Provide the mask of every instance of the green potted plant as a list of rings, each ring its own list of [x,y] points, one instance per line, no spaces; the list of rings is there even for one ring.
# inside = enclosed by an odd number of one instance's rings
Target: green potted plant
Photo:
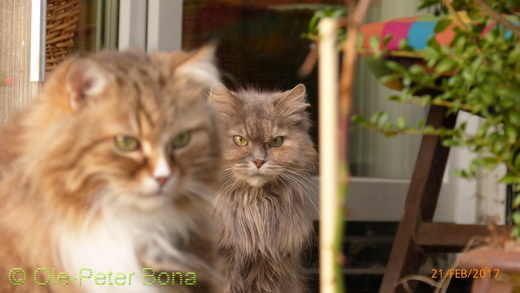
[[[364,40],[367,45],[360,52],[368,55],[367,60],[383,83],[401,90],[389,99],[404,103],[416,103],[422,105],[439,105],[447,108],[449,113],[464,111],[483,117],[484,121],[475,134],[465,133],[466,123],[461,123],[451,129],[435,128],[423,125],[409,126],[403,116],[390,123],[385,112],[378,112],[369,118],[354,116],[353,120],[361,125],[378,130],[389,136],[405,133],[415,133],[441,136],[444,146],[465,148],[479,155],[463,170],[459,170],[458,175],[465,177],[474,177],[479,168],[493,169],[503,164],[508,172],[499,181],[514,186],[513,210],[520,207],[520,117],[520,26],[519,12],[516,1],[496,0],[463,0],[459,1],[437,0],[422,0],[422,7],[436,6],[442,15],[436,23],[433,33],[439,35],[450,29],[451,36],[448,43],[440,45],[438,37],[431,37],[422,50],[415,50],[410,41],[400,40],[398,51],[387,50],[388,44],[392,42],[392,38]],[[461,267],[483,273],[484,279],[475,283],[474,292],[520,292],[520,209],[512,212],[513,229],[509,238],[490,242],[484,247],[465,253],[458,262]],[[402,62],[402,57],[407,59],[414,62]],[[493,290],[494,281],[499,288]],[[485,286],[478,290],[476,286]]]

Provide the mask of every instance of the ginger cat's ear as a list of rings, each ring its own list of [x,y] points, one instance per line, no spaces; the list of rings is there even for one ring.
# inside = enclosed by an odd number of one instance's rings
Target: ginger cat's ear
[[[220,82],[220,78],[218,70],[215,63],[216,44],[211,43],[194,52],[189,54],[179,65],[178,60],[178,54],[172,53],[171,62],[175,69],[174,77],[180,78],[184,77],[198,82],[209,88],[214,84]]]
[[[84,105],[88,96],[100,94],[106,88],[109,83],[110,75],[99,67],[96,63],[85,58],[79,58],[74,60],[69,69],[66,76],[66,89],[70,106],[73,110],[77,110]]]
[[[211,88],[208,99],[210,104],[219,112],[225,115],[229,115],[235,111],[237,105],[240,101],[234,96],[224,84],[220,83],[215,83]]]

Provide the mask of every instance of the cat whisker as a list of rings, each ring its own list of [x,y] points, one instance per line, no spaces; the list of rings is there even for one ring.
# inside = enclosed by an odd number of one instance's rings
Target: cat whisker
[[[281,173],[281,177],[287,180],[287,183],[294,187],[298,192],[299,192],[300,196],[305,196],[310,202],[316,211],[320,214],[319,208],[317,207],[312,198],[312,196],[307,189],[302,186],[301,182],[299,182],[297,178],[292,176],[289,174],[285,173]]]
[[[290,184],[288,181],[286,184],[285,180],[280,180],[281,183],[285,186],[287,190],[290,190],[289,186],[287,184],[291,185]],[[290,204],[291,208],[289,211],[292,211],[293,201],[292,203],[292,199],[290,196],[288,199],[288,203]]]
[[[300,174],[294,170],[290,169],[286,169],[284,170],[308,182],[314,186],[316,187],[320,187],[319,186],[315,181],[308,177],[304,176]],[[300,171],[299,169],[298,171]]]
[[[220,177],[220,180],[224,182],[225,181],[229,180],[230,178],[234,178],[234,175],[232,170],[231,169],[227,169],[227,170],[222,171],[222,173]]]
[[[186,185],[186,191],[192,195],[192,198],[197,200],[200,199],[204,203],[212,205],[214,204],[213,198],[214,191],[209,187],[205,185],[198,182],[187,181],[189,182]],[[194,201],[195,203],[198,201]]]

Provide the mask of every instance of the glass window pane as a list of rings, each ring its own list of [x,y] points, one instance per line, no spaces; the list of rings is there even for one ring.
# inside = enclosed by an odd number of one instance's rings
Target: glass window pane
[[[74,41],[74,52],[89,52],[98,51],[105,48],[108,49],[117,49],[118,31],[119,9],[119,0],[80,0],[80,12],[77,31]]]

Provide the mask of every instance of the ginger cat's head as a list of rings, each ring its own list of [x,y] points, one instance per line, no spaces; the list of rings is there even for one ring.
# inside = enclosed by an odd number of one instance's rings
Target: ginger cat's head
[[[213,63],[214,47],[208,46],[194,53],[176,52],[171,54],[161,53],[144,53],[137,51],[113,52],[107,51],[83,57],[77,57],[67,62],[52,73],[34,107],[23,122],[24,160],[31,160],[27,164],[26,180],[31,181],[31,185],[46,191],[51,190],[49,204],[55,204],[58,200],[73,205],[87,207],[100,200],[107,200],[110,204],[127,206],[140,210],[148,210],[160,207],[172,200],[178,205],[188,204],[190,197],[206,193],[207,187],[213,183],[220,159],[220,144],[218,123],[205,97],[211,85],[219,80],[218,72]]]

